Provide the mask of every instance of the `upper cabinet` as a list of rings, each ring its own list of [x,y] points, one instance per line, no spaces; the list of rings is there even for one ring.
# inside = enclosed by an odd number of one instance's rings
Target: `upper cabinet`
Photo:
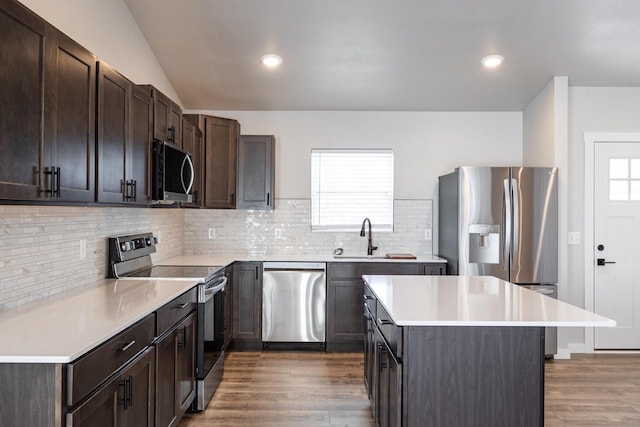
[[[180,106],[153,86],[147,85],[143,87],[148,88],[151,92],[154,104],[153,121],[153,138],[160,141],[171,143],[182,149],[181,123],[182,113]]]
[[[0,5],[0,56],[4,65],[0,68],[0,198],[11,200],[49,200],[67,202],[93,202],[95,195],[95,131],[96,57],[16,2],[1,0]]]
[[[149,169],[152,110],[153,105],[150,93],[143,88],[138,88],[130,81],[101,61],[98,66],[98,148],[97,201],[109,203],[126,203],[144,205],[149,204]]]
[[[236,200],[237,151],[240,134],[240,125],[236,120],[202,115],[184,115],[188,120],[204,131],[203,186],[204,195],[203,206],[207,208],[236,208]]]
[[[195,126],[187,120],[183,118],[182,123],[182,141],[183,145],[182,149],[190,154],[194,168],[194,179],[192,189],[190,194],[192,195],[192,203],[183,203],[182,206],[194,207],[198,207],[202,206],[202,192],[203,184],[202,175],[202,163],[203,153],[202,140],[203,135],[199,128]]]
[[[271,135],[241,135],[240,140],[238,154],[238,192],[237,209],[274,209],[275,168],[275,138]]]

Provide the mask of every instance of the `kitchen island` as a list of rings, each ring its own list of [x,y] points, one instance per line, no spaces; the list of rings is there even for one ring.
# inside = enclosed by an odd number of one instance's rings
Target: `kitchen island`
[[[365,315],[367,323],[365,353],[365,382],[376,419],[380,426],[544,426],[544,327],[614,327],[614,321],[493,277],[433,276],[365,276]]]

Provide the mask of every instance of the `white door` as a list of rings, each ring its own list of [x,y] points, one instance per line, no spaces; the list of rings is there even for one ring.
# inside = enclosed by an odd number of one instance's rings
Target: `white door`
[[[594,312],[618,321],[616,328],[596,328],[594,332],[594,349],[640,349],[640,141],[627,143],[595,143],[594,197]]]

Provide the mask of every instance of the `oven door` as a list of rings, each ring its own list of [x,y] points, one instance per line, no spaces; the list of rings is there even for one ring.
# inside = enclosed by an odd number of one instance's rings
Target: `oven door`
[[[200,300],[198,315],[198,344],[198,379],[205,379],[216,363],[221,356],[223,351],[224,339],[224,291],[228,278],[223,276],[204,286],[203,295],[205,297]]]

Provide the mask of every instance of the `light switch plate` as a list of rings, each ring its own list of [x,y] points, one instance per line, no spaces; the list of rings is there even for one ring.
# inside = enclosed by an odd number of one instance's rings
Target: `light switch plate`
[[[214,228],[209,228],[208,231],[208,238],[211,239],[215,239],[216,237],[216,229]]]
[[[580,232],[569,232],[568,235],[568,244],[571,245],[580,245],[581,241],[581,237]]]

